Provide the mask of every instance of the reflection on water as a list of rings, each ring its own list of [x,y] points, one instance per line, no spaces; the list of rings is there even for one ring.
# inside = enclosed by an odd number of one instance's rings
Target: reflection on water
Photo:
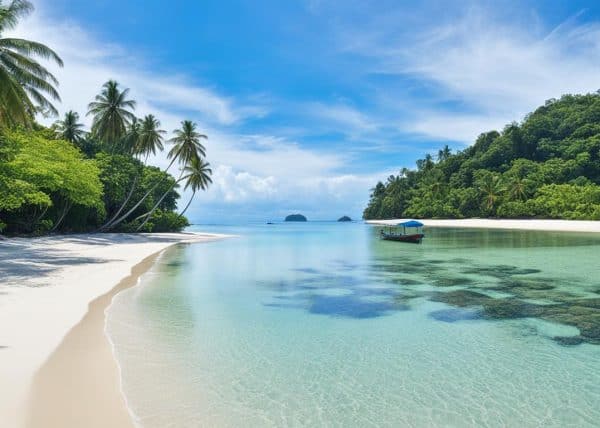
[[[262,226],[214,230],[241,236],[209,244],[176,247],[166,254],[139,286],[119,295],[110,309],[108,328],[123,368],[123,387],[143,427],[182,426],[535,426],[596,426],[600,411],[600,236],[562,233],[430,229],[422,246],[378,240],[378,229],[358,224],[310,224]]]

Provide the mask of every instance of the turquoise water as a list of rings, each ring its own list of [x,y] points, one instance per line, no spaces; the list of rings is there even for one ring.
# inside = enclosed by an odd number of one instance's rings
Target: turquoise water
[[[201,230],[235,234],[239,237],[211,243],[175,247],[165,252],[152,270],[143,277],[141,285],[119,294],[109,310],[108,327],[122,371],[123,387],[130,407],[143,427],[398,426],[506,426],[583,427],[600,425],[600,236],[544,232],[429,229],[423,245],[379,241],[376,228],[361,224],[307,223],[203,228]]]

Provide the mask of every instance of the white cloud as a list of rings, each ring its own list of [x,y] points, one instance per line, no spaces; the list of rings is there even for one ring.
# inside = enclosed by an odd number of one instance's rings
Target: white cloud
[[[170,131],[178,127],[181,118],[189,118],[197,122],[201,131],[210,137],[206,143],[208,159],[214,172],[213,183],[208,192],[201,193],[188,212],[192,220],[197,216],[210,217],[212,210],[222,206],[231,207],[251,207],[257,204],[269,204],[271,210],[284,210],[300,201],[308,210],[315,201],[321,201],[324,207],[331,207],[330,201],[353,206],[357,198],[356,187],[346,200],[339,199],[344,190],[326,183],[338,181],[337,169],[343,167],[347,159],[341,156],[323,151],[308,150],[297,143],[278,136],[246,133],[237,131],[247,119],[264,117],[269,108],[260,104],[246,104],[234,97],[221,94],[211,88],[192,83],[188,76],[167,76],[152,73],[143,67],[144,59],[135,57],[125,47],[106,43],[93,37],[76,23],[64,21],[56,22],[43,15],[43,10],[36,10],[32,16],[22,22],[12,35],[42,41],[57,51],[64,61],[65,68],[50,67],[60,81],[60,91],[63,102],[58,106],[60,111],[74,110],[79,112],[86,124],[90,126],[90,118],[86,118],[87,105],[99,91],[102,84],[111,77],[131,89],[131,97],[137,101],[136,114],[140,116],[153,112],[161,121],[163,128]],[[164,153],[149,161],[164,168],[168,163]],[[361,205],[368,194],[365,184],[358,199]],[[185,191],[184,201],[191,195]]]
[[[584,93],[596,91],[600,86],[600,23],[579,24],[576,16],[553,29],[542,29],[536,16],[510,21],[500,19],[496,10],[471,7],[467,4],[453,6],[453,13],[447,23],[431,21],[431,13],[422,21],[415,22],[400,14],[398,19],[391,20],[380,17],[365,19],[365,23],[339,34],[339,49],[346,54],[351,53],[363,59],[362,76],[379,73],[403,79],[409,79],[422,89],[408,94],[405,85],[395,92],[388,87],[380,87],[379,93],[388,108],[395,108],[401,128],[431,137],[472,143],[475,136],[491,128],[501,128],[510,121],[522,119],[524,115],[551,98],[557,98],[566,93]]]

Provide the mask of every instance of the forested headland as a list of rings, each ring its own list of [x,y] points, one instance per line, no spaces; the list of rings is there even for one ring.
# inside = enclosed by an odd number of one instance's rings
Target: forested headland
[[[63,63],[58,54],[42,43],[20,39],[3,37],[3,32],[14,27],[21,18],[34,10],[29,0],[13,0],[5,3],[0,0],[0,232],[10,234],[41,234],[51,232],[117,231],[140,232],[178,231],[189,224],[184,214],[197,191],[206,189],[211,182],[212,171],[206,160],[206,150],[202,143],[207,137],[198,131],[195,123],[185,119],[169,140],[158,119],[150,114],[138,119],[135,113],[136,101],[129,98],[129,90],[113,80],[106,81],[84,114],[92,119],[91,129],[85,130],[77,112],[69,111],[51,126],[45,127],[36,122],[36,117],[59,115],[54,103],[59,102],[58,81],[38,60],[50,61],[62,67]],[[148,164],[148,157],[167,150],[168,165],[164,170]],[[180,188],[191,189],[191,196],[182,210],[177,207]]]
[[[600,220],[600,93],[583,95],[566,95],[558,99],[552,99],[525,117],[522,123],[511,123],[500,132],[492,131],[481,134],[474,144],[463,150],[453,154],[447,146],[440,150],[435,158],[429,154],[417,161],[417,169],[403,168],[398,175],[389,176],[385,183],[379,182],[372,190],[369,203],[363,214],[364,219],[379,219],[408,217],[423,218],[462,218],[477,217]]]

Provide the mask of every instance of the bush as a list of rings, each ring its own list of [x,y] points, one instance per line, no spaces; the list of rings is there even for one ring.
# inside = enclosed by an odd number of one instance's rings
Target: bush
[[[144,231],[153,232],[179,232],[189,225],[187,218],[171,211],[167,211],[157,210],[149,222],[147,223]]]

